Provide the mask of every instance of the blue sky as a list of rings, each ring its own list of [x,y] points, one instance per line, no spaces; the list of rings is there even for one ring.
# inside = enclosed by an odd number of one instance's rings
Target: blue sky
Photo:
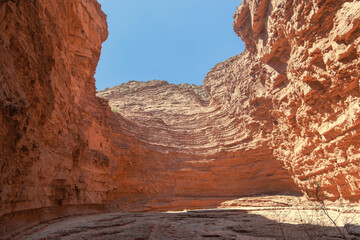
[[[154,79],[165,80],[171,83],[180,84],[178,83],[202,84],[207,72],[216,64],[244,51],[244,45],[240,38],[236,36],[232,28],[233,15],[242,0],[103,0],[98,0],[102,6],[102,10],[107,14],[107,18],[109,30],[109,38],[103,45],[102,52],[95,76],[97,89],[101,90],[108,87],[112,87],[131,80],[146,81]]]

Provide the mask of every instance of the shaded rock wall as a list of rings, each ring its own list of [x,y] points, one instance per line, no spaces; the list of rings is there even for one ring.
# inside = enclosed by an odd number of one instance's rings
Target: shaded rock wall
[[[96,0],[59,0],[49,1],[45,0],[29,1],[21,0],[17,1],[0,1],[0,172],[0,215],[24,210],[71,205],[105,204],[109,192],[113,187],[109,174],[111,151],[108,141],[112,134],[105,120],[106,111],[98,111],[101,107],[109,109],[106,102],[95,97],[95,81],[93,77],[100,54],[101,44],[107,37],[106,17]]]
[[[304,0],[244,0],[234,16],[234,30],[246,42],[247,51],[216,65],[206,76],[203,87],[186,85],[175,86],[162,81],[143,83],[132,82],[98,93],[105,100],[95,97],[94,73],[100,54],[101,44],[107,37],[105,16],[96,0],[19,1],[0,1],[0,124],[0,182],[0,216],[26,210],[65,206],[108,205],[111,210],[127,205],[130,210],[202,205],[209,207],[211,198],[226,198],[268,193],[310,192],[314,189],[314,182],[320,185],[324,194],[331,199],[343,198],[359,201],[359,97],[359,21],[360,3],[356,1]],[[110,111],[107,101],[116,113]]]

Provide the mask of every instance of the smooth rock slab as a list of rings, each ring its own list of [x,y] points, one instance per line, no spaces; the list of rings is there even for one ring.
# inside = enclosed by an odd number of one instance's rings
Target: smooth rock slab
[[[41,224],[32,228],[20,231],[16,235],[8,236],[1,239],[24,239],[28,240],[43,239],[59,239],[63,240],[78,239],[172,239],[234,239],[249,240],[256,239],[260,240],[291,239],[312,239],[342,239],[337,228],[333,225],[325,215],[315,207],[314,203],[308,202],[301,202],[302,198],[275,196],[264,196],[260,197],[239,199],[228,202],[219,208],[178,212],[153,212],[131,213],[124,212],[96,214],[63,219]],[[357,234],[360,230],[358,219],[360,219],[357,207],[351,206],[352,211],[344,212],[344,206],[339,207],[333,204],[328,206],[330,215],[335,219],[338,211],[342,211],[338,220],[339,229],[350,239],[359,239]]]

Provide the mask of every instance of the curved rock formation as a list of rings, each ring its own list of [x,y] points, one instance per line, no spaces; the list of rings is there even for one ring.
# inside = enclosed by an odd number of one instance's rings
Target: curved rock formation
[[[140,197],[146,201],[152,200],[146,206],[150,208],[161,207],[208,205],[212,205],[213,198],[225,198],[258,194],[263,193],[293,193],[299,191],[290,176],[282,167],[281,163],[274,158],[270,146],[271,135],[260,131],[261,127],[267,127],[269,120],[260,109],[253,112],[254,120],[242,118],[229,104],[220,105],[222,94],[227,94],[227,89],[223,90],[216,86],[212,86],[218,94],[208,95],[203,87],[185,84],[179,85],[168,84],[164,81],[153,80],[149,82],[131,82],[99,92],[98,96],[108,99],[113,111],[118,112],[118,119],[114,121],[115,132],[122,133],[119,137],[113,132],[114,145],[126,151],[120,158],[119,171],[113,175],[118,177],[115,181],[117,186],[122,186],[112,193],[114,201],[123,204],[125,200],[117,198],[130,195]],[[224,76],[218,72],[229,74],[231,68],[236,77],[241,78],[244,71],[238,71],[238,68],[247,68],[243,61],[235,66],[230,67],[239,56],[231,59],[227,62],[218,65],[208,74],[207,79],[215,83]],[[124,134],[136,138],[126,140]],[[196,199],[200,199],[201,203],[196,203]]]
[[[360,100],[359,81],[360,1],[353,0],[244,0],[234,15],[234,30],[245,41],[247,51],[216,65],[205,77],[204,86],[174,85],[159,80],[145,83],[130,82],[98,93],[103,99],[95,97],[94,73],[100,54],[101,44],[107,37],[106,20],[96,0],[35,1],[3,0],[0,4],[0,130],[0,215],[3,221],[23,211],[50,209],[54,217],[76,211],[59,212],[64,209],[107,204],[111,210],[121,207],[129,210],[214,205],[220,199],[266,193],[295,193],[301,191],[315,198],[324,197],[334,200],[342,197],[354,201],[360,200],[359,125]]]
[[[110,105],[126,119],[119,123],[127,134],[133,136],[153,151],[166,156],[165,161],[188,171],[187,175],[180,174],[182,180],[173,182],[178,187],[165,191],[177,195],[201,195],[201,188],[181,188],[178,183],[188,183],[183,179],[191,178],[192,187],[204,181],[212,185],[214,176],[222,176],[216,182],[227,187],[224,191],[218,190],[219,195],[225,196],[232,191],[237,195],[275,191],[296,190],[288,173],[303,192],[314,198],[325,197],[332,200],[343,198],[355,201],[359,200],[359,162],[357,141],[359,102],[359,64],[358,55],[360,3],[356,1],[260,1],[244,1],[234,15],[234,30],[246,42],[247,51],[215,66],[203,81],[210,98],[208,105],[188,87],[189,91],[161,82],[137,83],[133,82],[110,89],[98,94],[110,100]],[[191,164],[195,161],[201,164],[201,169],[211,169],[209,176],[197,174],[199,166]],[[227,170],[219,172],[214,171],[214,166],[225,166]],[[159,178],[153,181],[144,176],[146,183],[157,185]],[[227,172],[237,181],[226,181]],[[207,187],[202,187],[205,193],[212,193]],[[184,161],[182,154],[190,154]],[[240,186],[251,186],[253,191]],[[165,169],[155,171],[170,173]]]

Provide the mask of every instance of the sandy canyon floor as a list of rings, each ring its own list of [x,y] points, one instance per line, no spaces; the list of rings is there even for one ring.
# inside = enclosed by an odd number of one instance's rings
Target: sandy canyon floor
[[[281,196],[261,196],[255,197],[241,198],[224,202],[218,207],[213,209],[191,210],[168,212],[144,212],[132,213],[122,212],[94,214],[60,219],[23,229],[2,239],[89,239],[223,239],[303,239],[352,239],[360,239],[360,206],[342,203],[324,203],[331,218],[325,215],[324,211],[320,209],[321,205],[305,201],[303,197]],[[337,228],[330,220],[336,221]]]

